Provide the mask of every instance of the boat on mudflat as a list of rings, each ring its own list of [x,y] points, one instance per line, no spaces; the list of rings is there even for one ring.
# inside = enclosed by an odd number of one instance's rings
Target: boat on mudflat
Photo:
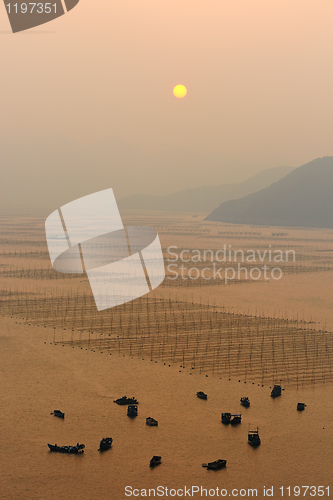
[[[128,399],[126,395],[122,397],[115,400],[114,399],[114,403],[118,404],[119,405],[137,405],[138,403],[137,399],[133,397]]]
[[[248,397],[241,397],[240,402],[241,405],[245,407],[249,407],[250,405],[250,401]]]
[[[55,416],[56,416],[56,417],[64,419],[65,415],[65,413],[64,413],[59,410],[55,410],[50,414]]]
[[[260,445],[261,444],[261,440],[259,436],[259,432],[257,427],[257,430],[253,430],[248,432],[248,442],[251,446],[256,447]]]
[[[280,385],[274,385],[274,386],[271,392],[271,397],[273,398],[281,396],[282,392],[281,393],[282,389]]]
[[[146,425],[151,426],[158,426],[158,421],[151,417],[147,417],[146,420]]]
[[[150,467],[154,467],[161,464],[161,456],[153,456],[151,460],[150,461]]]
[[[98,450],[99,451],[105,451],[111,448],[113,440],[112,438],[103,438],[100,442],[100,446]]]
[[[307,405],[304,403],[298,403],[297,406],[297,411],[303,411]]]
[[[59,447],[56,443],[55,445],[49,444],[48,445],[50,451],[55,452],[73,454],[79,454],[84,452],[85,445],[77,443],[77,445],[75,446],[61,446]]]
[[[221,419],[223,424],[230,424],[231,418],[232,417],[231,413],[227,412],[221,414]]]
[[[129,405],[127,411],[127,415],[130,417],[136,417],[138,414],[138,410],[136,405]]]
[[[226,460],[218,459],[218,460],[208,463],[203,463],[202,466],[203,467],[207,468],[207,470],[218,470],[226,467],[227,460],[226,462]]]
[[[242,415],[240,414],[235,414],[231,416],[231,420],[230,421],[231,425],[237,425],[241,423],[241,419]]]
[[[196,394],[199,399],[207,400],[207,394],[206,394],[202,391],[198,391],[200,392],[196,392],[198,393]]]

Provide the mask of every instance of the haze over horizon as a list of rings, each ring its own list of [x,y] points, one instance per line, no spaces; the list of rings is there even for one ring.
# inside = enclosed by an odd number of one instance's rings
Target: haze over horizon
[[[53,203],[57,206],[90,193],[112,187],[119,202],[125,196],[141,193],[152,193],[157,196],[166,195],[192,188],[201,188],[205,186],[226,186],[242,182],[242,180],[232,168],[228,168],[209,155],[198,155],[190,151],[182,150],[172,150],[153,155],[145,154],[141,149],[111,138],[109,140],[78,147],[76,143],[65,138],[57,137],[30,139],[26,138],[6,140],[0,136],[1,163],[0,184],[0,206],[35,207],[49,206]],[[280,170],[289,170],[289,167],[277,167],[268,170],[264,169],[258,173]],[[206,210],[214,209],[224,200],[218,198],[216,204]],[[262,188],[260,181],[257,188],[253,185],[252,192]],[[244,173],[244,181],[254,176]]]
[[[79,181],[88,191],[91,177],[97,171],[111,170],[118,197],[140,192],[164,194],[191,187],[241,181],[268,168],[284,166],[297,167],[316,158],[333,154],[331,135],[333,120],[331,112],[333,70],[329,62],[331,57],[333,4],[327,0],[317,3],[307,0],[273,3],[262,0],[207,0],[203,2],[196,0],[127,0],[123,2],[100,0],[96,2],[81,2],[67,15],[39,28],[12,35],[3,4],[0,16],[0,32],[7,49],[2,52],[2,116],[0,133],[10,155],[10,162],[2,150],[1,168],[3,189],[7,192],[7,178],[12,192],[19,202],[28,170],[43,189],[43,179],[50,184],[55,176],[65,172],[64,188],[70,197],[70,183]],[[182,100],[173,97],[172,88],[179,83],[186,85],[189,94]],[[50,142],[55,144],[51,157],[42,153]],[[21,180],[21,185],[15,192],[15,182]],[[32,150],[39,141],[38,154]],[[111,162],[105,150],[111,151]]]

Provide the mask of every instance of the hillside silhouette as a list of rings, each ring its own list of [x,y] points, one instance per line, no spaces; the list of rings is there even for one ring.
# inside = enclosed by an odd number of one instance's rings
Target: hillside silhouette
[[[266,188],[237,200],[231,200],[223,203],[210,214],[205,220],[244,224],[311,227],[326,228],[333,228],[333,157],[323,157],[312,161],[294,170],[285,177]]]
[[[157,210],[176,211],[197,211],[205,212],[213,210],[223,201],[240,198],[248,194],[253,193],[267,186],[280,179],[292,171],[293,167],[275,167],[263,171],[239,183],[214,186],[205,186],[183,190],[163,196],[159,196],[139,194],[122,198],[118,203],[120,208],[129,209]]]

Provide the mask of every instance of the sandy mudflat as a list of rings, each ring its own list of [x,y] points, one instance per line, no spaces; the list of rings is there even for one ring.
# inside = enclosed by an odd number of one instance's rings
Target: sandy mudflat
[[[213,488],[258,488],[259,493],[264,485],[284,486],[302,484],[331,485],[331,443],[333,439],[331,385],[319,385],[298,390],[294,388],[286,389],[281,398],[273,400],[269,397],[270,389],[211,376],[189,375],[188,370],[115,354],[111,355],[52,344],[53,332],[49,329],[15,324],[16,318],[1,318],[1,350],[2,423],[1,427],[2,499],[42,499],[69,498],[94,499],[101,496],[119,500],[124,498],[124,487],[129,484],[142,489],[162,485],[179,488],[193,484]],[[242,410],[243,422],[238,428],[224,427],[219,420],[221,411],[240,412],[239,398],[243,395],[250,396],[251,408]],[[74,444],[79,441],[87,445],[83,457],[48,453],[47,443]],[[139,398],[139,416],[133,420],[127,418],[125,408],[114,404],[113,399],[126,394]],[[213,474],[202,468],[200,463],[218,458],[228,459],[227,469]],[[262,440],[262,446],[254,451],[247,443],[247,430],[258,425]],[[113,436],[114,447],[103,455],[97,452],[99,441],[104,436]],[[147,465],[153,454],[162,455],[163,465],[152,471]],[[152,416],[159,421],[158,429],[145,426],[146,416]],[[59,408],[66,413],[64,422],[50,415],[52,410]],[[195,395],[199,389],[208,393],[208,401],[198,400]],[[302,414],[296,411],[297,401],[305,401],[308,406]]]
[[[96,341],[100,319],[95,314],[87,315],[91,325],[84,330],[82,340],[94,329],[94,340],[89,347],[77,341],[81,330],[77,328],[82,309],[75,319],[65,311],[73,306],[73,298],[91,293],[85,277],[58,276],[51,268],[46,248],[42,217],[12,218],[2,219],[1,276],[2,308],[0,322],[0,366],[2,405],[1,432],[1,498],[8,500],[76,498],[91,500],[98,498],[123,499],[125,485],[141,488],[155,488],[159,485],[174,488],[195,485],[211,488],[258,488],[257,498],[263,498],[262,487],[298,485],[327,486],[331,485],[332,397],[331,349],[322,351],[318,357],[315,349],[304,349],[284,358],[287,368],[294,368],[300,358],[308,360],[307,373],[319,369],[318,360],[325,365],[325,376],[311,384],[296,386],[283,381],[285,389],[281,398],[272,400],[269,396],[274,373],[269,365],[263,367],[267,374],[263,387],[249,377],[235,376],[244,368],[239,366],[229,379],[228,370],[212,375],[212,363],[203,364],[202,374],[173,356],[174,363],[155,350],[152,362],[149,347],[142,356],[132,356],[126,344],[128,335],[134,335],[135,323],[123,333],[109,322],[117,314],[112,312],[103,315],[102,341]],[[296,250],[296,263],[284,266],[284,275],[280,281],[232,282],[227,285],[220,282],[171,282],[167,278],[163,285],[148,296],[151,301],[162,298],[176,304],[182,299],[195,304],[215,304],[225,311],[231,328],[224,331],[236,347],[238,314],[294,319],[311,334],[312,328],[327,330],[328,348],[331,344],[333,324],[331,301],[333,296],[332,264],[333,236],[331,230],[310,230],[287,228],[263,228],[206,223],[190,214],[124,214],[125,223],[157,227],[164,251],[171,245],[184,249],[221,249],[225,243],[236,249],[258,248],[262,251],[269,246]],[[243,423],[236,428],[222,426],[220,419],[221,411],[240,412],[240,396],[248,396],[252,403],[250,409],[242,409]],[[126,408],[115,405],[113,400],[125,394],[139,399],[139,416],[131,421],[126,415]],[[86,444],[83,456],[58,455],[48,452],[47,442],[62,445]],[[247,444],[247,431],[258,426],[263,443],[256,451]],[[227,459],[227,469],[215,473],[207,472],[200,464],[218,459]],[[115,440],[112,449],[103,454],[97,452],[100,439],[110,436]],[[162,455],[162,465],[152,471],[147,465],[153,455]],[[180,336],[171,336],[165,345],[170,352],[179,347]],[[208,352],[212,343],[210,326],[202,335]],[[149,415],[159,421],[158,428],[146,427],[145,420]],[[50,414],[55,408],[66,412],[65,420],[61,421]],[[60,342],[66,325],[66,340],[75,337],[74,347]],[[201,401],[194,396],[199,389],[208,393],[208,401]],[[198,325],[188,320],[189,337],[198,332]],[[45,305],[53,297],[55,307],[62,303],[61,315],[56,307],[49,311]],[[303,413],[295,411],[298,400],[308,405]],[[177,324],[178,316],[166,316],[166,324]],[[282,328],[279,339],[288,337],[289,328]],[[152,326],[149,336],[151,343],[157,330]],[[113,343],[105,349],[112,330]],[[152,311],[152,325],[158,316]],[[118,348],[117,335],[123,336]],[[245,359],[247,351],[243,351],[241,361]]]

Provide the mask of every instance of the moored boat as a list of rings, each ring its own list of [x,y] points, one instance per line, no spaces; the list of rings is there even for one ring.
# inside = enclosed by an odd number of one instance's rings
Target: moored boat
[[[153,456],[151,460],[150,461],[150,467],[154,467],[161,464],[161,456]]]
[[[271,392],[271,397],[273,398],[281,396],[282,390],[281,386],[279,385],[274,385],[274,386]]]
[[[196,396],[200,399],[207,400],[207,394],[206,394],[202,391],[200,391],[196,393]]]
[[[65,415],[65,413],[64,413],[59,410],[55,410],[50,414],[55,416],[56,416],[56,417],[64,419]]]
[[[83,453],[84,451],[85,446],[86,445],[77,443],[77,445],[75,446],[63,446],[59,447],[56,443],[55,445],[48,444],[50,451],[55,452],[63,453],[76,454]]]
[[[105,451],[111,448],[113,440],[112,438],[103,438],[100,442],[100,446],[98,450],[99,451]]]
[[[129,405],[127,411],[127,415],[130,417],[136,417],[138,414],[138,410],[136,405]]]
[[[253,430],[248,432],[248,442],[251,446],[255,447],[260,445],[261,443],[261,438],[260,440],[259,434],[258,427],[257,430]]]
[[[135,405],[139,404],[136,398],[133,397],[128,399],[126,395],[122,397],[115,400],[114,399],[114,403],[115,403],[119,405]]]
[[[303,411],[307,405],[304,403],[298,403],[297,406],[297,411]]]
[[[218,459],[218,460],[208,463],[203,463],[202,466],[203,467],[207,468],[207,470],[218,470],[226,467],[227,460],[226,462],[226,460]]]
[[[221,414],[221,419],[223,424],[230,424],[231,418],[231,413],[227,412]]]
[[[240,414],[235,414],[231,416],[231,420],[230,421],[231,425],[236,425],[241,423],[241,419],[242,415]]]
[[[147,417],[146,420],[146,425],[151,426],[158,426],[158,421],[151,417]]]
[[[240,402],[241,405],[245,407],[249,407],[250,405],[250,401],[248,397],[241,397]]]

